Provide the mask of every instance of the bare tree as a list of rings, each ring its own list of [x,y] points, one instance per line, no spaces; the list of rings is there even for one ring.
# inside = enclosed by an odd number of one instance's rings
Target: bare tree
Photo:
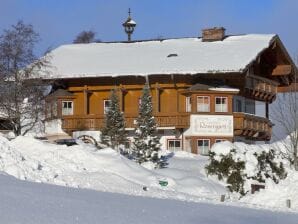
[[[89,43],[100,42],[100,40],[95,39],[95,37],[96,33],[90,30],[91,31],[83,31],[78,34],[73,42],[73,43],[77,44],[78,43]]]
[[[0,37],[0,116],[8,121],[11,127],[16,135],[24,135],[33,128],[35,124],[39,121],[41,115],[44,108],[43,102],[44,94],[44,88],[39,80],[33,80],[29,78],[36,76],[34,75],[45,67],[47,63],[46,56],[39,59],[36,58],[33,51],[35,45],[39,40],[39,36],[33,29],[32,25],[25,24],[20,20],[16,25],[14,25],[9,29],[3,31],[3,33]]]
[[[285,155],[295,167],[295,170],[298,170],[298,112],[298,84],[296,79],[298,74],[295,74],[295,81],[289,91],[284,93],[279,93],[277,101],[273,108],[273,115],[272,119],[276,124],[276,128],[280,128],[279,132],[280,131],[286,134],[289,137],[283,141],[285,147],[287,151]]]

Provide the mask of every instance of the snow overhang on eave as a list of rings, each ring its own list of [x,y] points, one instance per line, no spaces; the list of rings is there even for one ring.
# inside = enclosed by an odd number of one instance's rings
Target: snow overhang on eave
[[[170,76],[183,75],[188,76],[186,75],[192,76],[196,75],[221,74],[236,74],[243,73],[244,69],[240,69],[236,71],[234,70],[220,70],[222,71],[216,70],[209,70],[205,72],[182,72],[156,73],[151,73],[145,74],[147,73],[131,74],[103,74],[97,75],[99,74],[93,75],[82,74],[74,75],[66,75],[56,76],[41,78],[37,78],[35,79],[50,80],[60,80],[75,79],[96,78],[110,78],[131,77],[144,77],[144,78],[152,76]]]

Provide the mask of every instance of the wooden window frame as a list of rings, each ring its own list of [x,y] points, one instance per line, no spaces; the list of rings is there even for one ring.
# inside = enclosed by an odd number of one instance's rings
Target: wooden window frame
[[[211,147],[210,143],[211,143],[210,139],[197,139],[197,150],[200,155],[209,155],[209,152]],[[208,141],[208,153],[206,154],[201,152],[203,151],[199,149],[199,144],[198,146],[199,141],[204,141],[202,142],[207,141]]]
[[[111,100],[107,99],[104,99],[103,102],[103,110],[104,114],[107,114],[109,109],[107,109],[111,107],[110,106],[108,107],[106,106],[106,102],[110,102],[111,104]]]
[[[73,115],[74,113],[74,102],[71,100],[62,100],[61,103],[61,115],[64,116]],[[65,111],[64,108],[64,103],[71,103],[72,106],[71,106],[70,114],[69,112],[65,113],[63,112]],[[66,109],[70,109],[70,108],[67,107]]]
[[[167,150],[172,151],[178,151],[182,150],[182,139],[167,139]],[[169,145],[170,141],[179,141],[180,143],[180,147],[178,148],[176,148],[176,145],[174,148],[170,148]],[[174,144],[175,146],[175,143]]]
[[[210,96],[203,95],[205,96],[201,95],[203,96],[197,96],[196,100],[197,98],[197,112],[208,113],[210,112],[210,107],[211,103],[210,100]],[[208,100],[208,110],[199,110],[199,105],[198,100],[199,98],[203,98],[205,102],[205,98],[209,99]],[[202,105],[207,105],[205,103]]]
[[[229,110],[228,105],[229,107],[228,103],[229,105],[228,100],[229,98],[226,96],[216,96],[214,100],[214,104],[215,108],[214,108],[216,113],[227,113]],[[217,109],[217,105],[222,105],[220,106],[221,110],[219,112]],[[216,102],[218,98],[219,100],[220,98],[221,104],[217,104]],[[222,99],[226,99],[226,104],[224,104],[222,103]],[[226,111],[223,111],[223,105],[226,105]]]
[[[187,112],[191,112],[192,110],[192,100],[191,96],[186,96],[185,101],[185,111]]]

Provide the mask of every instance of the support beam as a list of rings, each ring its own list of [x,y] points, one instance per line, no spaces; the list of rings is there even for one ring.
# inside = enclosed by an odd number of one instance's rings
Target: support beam
[[[88,88],[86,84],[84,87],[83,94],[84,92],[84,114],[87,115],[88,113]]]
[[[291,74],[292,70],[292,69],[291,65],[278,65],[273,69],[272,74],[272,76],[282,76]]]

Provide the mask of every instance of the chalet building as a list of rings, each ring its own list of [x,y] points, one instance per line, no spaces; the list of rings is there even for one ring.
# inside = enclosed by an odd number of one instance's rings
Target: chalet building
[[[292,83],[296,68],[288,53],[277,35],[271,34],[255,34],[227,36],[224,28],[203,29],[202,37],[192,38],[168,39],[154,40],[62,45],[50,53],[52,66],[47,72],[39,74],[43,79],[52,81],[53,85],[52,93],[47,97],[47,111],[46,115],[48,123],[51,127],[51,133],[62,131],[76,137],[87,134],[98,139],[100,134],[99,130],[103,126],[105,113],[110,108],[109,96],[112,88],[116,88],[119,95],[121,109],[124,113],[128,134],[132,137],[136,119],[138,115],[138,108],[142,89],[147,82],[150,86],[155,118],[157,123],[163,149],[174,150],[184,150],[194,153],[207,154],[212,144],[223,140],[251,142],[270,140],[274,123],[269,120],[269,105],[275,100],[278,88],[287,86]]]

